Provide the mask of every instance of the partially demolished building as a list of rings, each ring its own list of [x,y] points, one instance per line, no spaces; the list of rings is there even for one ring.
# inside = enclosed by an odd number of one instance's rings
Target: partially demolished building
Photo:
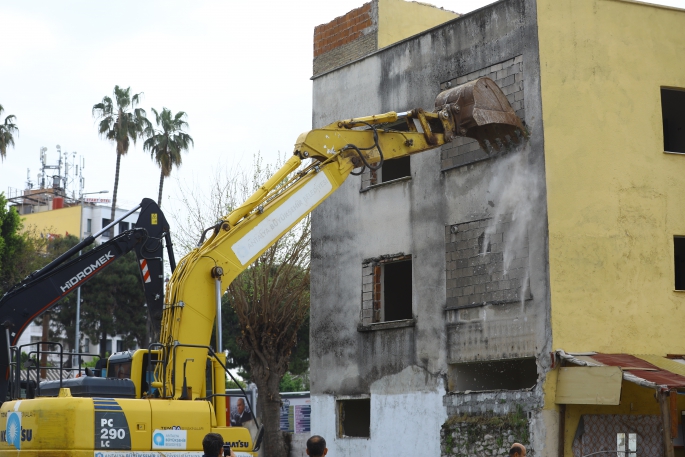
[[[349,14],[368,14],[368,21],[351,36],[315,46],[313,124],[315,128],[340,119],[419,107],[430,110],[438,92],[486,75],[498,84],[529,131],[529,138],[513,149],[488,154],[474,140],[459,138],[446,147],[387,162],[381,170],[350,179],[313,213],[311,315],[312,432],[324,435],[334,455],[495,455],[507,452],[510,441],[523,441],[534,455],[586,455],[608,445],[615,452],[656,449],[663,455],[681,452],[680,413],[685,404],[675,393],[685,386],[685,365],[677,361],[685,346],[677,323],[685,321],[685,237],[685,181],[680,178],[685,142],[685,11],[624,0],[505,0],[435,26],[416,35],[379,46],[379,10],[393,6],[390,0],[376,0]],[[352,19],[345,16],[316,29],[315,40],[329,37],[331,29]],[[639,431],[657,424],[657,436]]]

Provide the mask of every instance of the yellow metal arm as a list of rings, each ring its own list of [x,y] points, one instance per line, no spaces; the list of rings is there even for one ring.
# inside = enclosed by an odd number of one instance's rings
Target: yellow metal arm
[[[158,364],[157,381],[166,384],[167,396],[178,398],[181,394],[183,363],[188,360],[203,360],[204,350],[180,346],[172,351],[174,344],[205,346],[209,344],[216,312],[215,281],[220,280],[221,292],[260,255],[336,190],[356,167],[379,165],[384,160],[406,156],[440,146],[458,135],[467,136],[496,144],[496,138],[482,133],[485,128],[502,136],[502,142],[515,137],[515,130],[523,131],[523,127],[503,95],[489,98],[486,102],[497,101],[498,106],[486,105],[478,94],[479,81],[489,90],[500,90],[490,79],[481,79],[450,90],[433,114],[419,109],[404,113],[390,113],[341,121],[301,134],[296,142],[293,156],[241,206],[223,218],[209,238],[180,261],[168,284],[160,343],[167,345],[169,357],[166,373]],[[205,373],[203,364],[188,363],[187,386],[202,386]],[[302,171],[295,173],[305,158],[313,159],[311,164]],[[495,116],[496,121],[490,121],[479,110]],[[200,388],[192,389],[193,398],[198,397]]]

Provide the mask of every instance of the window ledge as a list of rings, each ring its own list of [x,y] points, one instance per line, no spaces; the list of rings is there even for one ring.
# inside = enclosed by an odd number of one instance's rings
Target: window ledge
[[[416,323],[416,319],[406,319],[402,320],[393,321],[385,322],[375,323],[368,325],[364,325],[360,324],[357,330],[360,332],[365,332],[381,330],[403,328],[410,327],[414,327]]]
[[[360,194],[361,193],[374,189],[401,182],[409,181],[413,178],[410,176],[406,176],[378,184],[374,184],[360,190]]]
[[[664,154],[681,155],[685,155],[685,152],[666,151],[663,151]]]

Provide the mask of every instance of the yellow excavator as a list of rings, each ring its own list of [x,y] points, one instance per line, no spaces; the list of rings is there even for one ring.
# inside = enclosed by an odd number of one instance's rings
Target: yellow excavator
[[[393,112],[339,121],[301,134],[296,142],[293,156],[247,200],[203,234],[200,245],[179,262],[167,286],[159,342],[128,355],[110,358],[106,377],[85,376],[61,381],[41,389],[35,398],[10,398],[0,406],[0,431],[4,431],[0,456],[148,457],[173,455],[182,457],[202,455],[202,438],[209,432],[220,433],[238,456],[256,455],[261,437],[253,438],[246,428],[227,426],[225,389],[226,371],[221,339],[220,314],[221,296],[231,282],[270,246],[328,197],[352,174],[359,174],[365,169],[378,170],[386,160],[407,156],[441,146],[460,136],[476,139],[486,150],[499,149],[520,141],[526,134],[526,130],[498,86],[488,78],[481,78],[438,94],[433,112],[416,109],[401,113]],[[214,324],[216,328],[215,352],[209,344]],[[307,158],[310,162],[301,168]]]

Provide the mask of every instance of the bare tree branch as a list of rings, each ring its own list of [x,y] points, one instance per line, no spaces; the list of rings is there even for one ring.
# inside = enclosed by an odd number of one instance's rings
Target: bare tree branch
[[[288,368],[289,357],[296,343],[298,330],[308,316],[309,308],[310,221],[308,217],[268,249],[250,266],[239,275],[228,288],[229,300],[235,312],[241,327],[241,333],[235,337],[240,346],[250,354],[250,373],[259,390],[258,409],[265,427],[265,454],[272,456],[286,456],[285,446],[280,429],[280,404],[279,383]],[[181,192],[180,200],[189,213],[185,221],[177,221],[176,244],[186,253],[195,247],[202,231],[243,202],[252,192],[270,177],[277,168],[262,164],[261,156],[257,156],[250,171],[238,171],[236,166],[227,173],[219,166],[209,197],[199,194],[182,183],[178,187]]]

